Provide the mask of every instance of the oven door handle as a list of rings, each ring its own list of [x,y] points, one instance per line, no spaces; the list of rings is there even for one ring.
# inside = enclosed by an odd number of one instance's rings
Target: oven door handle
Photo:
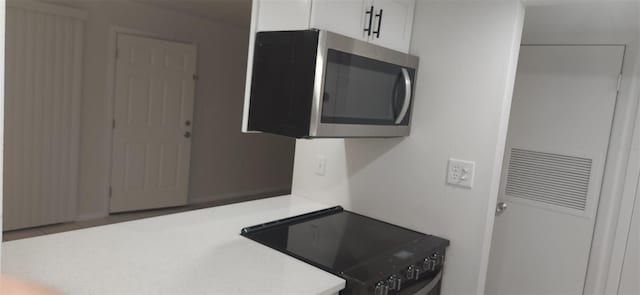
[[[423,288],[415,292],[414,295],[427,295],[436,287],[438,283],[440,283],[442,276],[442,270],[440,270],[436,276]]]
[[[396,125],[401,123],[404,119],[408,111],[410,105],[412,88],[412,82],[408,72],[406,68],[401,68],[404,79],[405,85],[405,95],[403,105],[401,110],[395,122]]]

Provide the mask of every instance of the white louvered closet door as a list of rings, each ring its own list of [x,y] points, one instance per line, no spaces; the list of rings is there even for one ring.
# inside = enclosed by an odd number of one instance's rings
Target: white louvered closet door
[[[486,286],[486,294],[582,294],[605,165],[617,93],[618,80],[624,52],[624,46],[522,46],[516,79],[498,202],[505,202],[508,208],[496,216]]]
[[[78,172],[78,161],[82,52],[84,21],[83,12],[29,1],[9,1],[7,8],[6,41],[6,66],[4,180],[4,231],[69,221],[75,219]]]

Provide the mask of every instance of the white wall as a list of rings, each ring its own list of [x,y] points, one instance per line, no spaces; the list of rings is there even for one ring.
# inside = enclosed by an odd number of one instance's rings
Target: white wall
[[[2,175],[3,169],[4,138],[4,81],[5,40],[6,6],[6,0],[0,0],[0,82],[0,151],[0,175]],[[3,177],[0,177],[0,228],[2,228],[3,205]],[[0,241],[2,241],[2,231],[0,231]],[[1,256],[1,246],[0,248],[0,258]],[[0,270],[1,272],[1,265]]]
[[[49,0],[55,2],[86,9],[90,15],[86,25],[83,101],[82,113],[80,181],[78,207],[79,220],[107,215],[110,155],[111,110],[112,102],[108,95],[107,74],[112,52],[108,52],[112,28],[116,26],[146,32],[168,39],[196,43],[198,52],[198,67],[199,80],[196,86],[196,91],[189,192],[190,202],[201,202],[262,193],[286,192],[290,187],[294,140],[263,134],[240,134],[248,36],[248,28],[213,23],[209,20],[129,1]]]
[[[427,233],[444,237],[451,240],[445,272],[443,294],[462,294],[483,293],[500,174],[523,19],[523,7],[516,1],[417,1],[411,52],[420,57],[420,61],[411,135],[405,138],[389,139],[323,139],[297,140],[292,193],[329,204],[339,204],[350,210]],[[476,161],[476,176],[473,190],[445,185],[447,161],[449,157]],[[317,154],[327,156],[326,176],[315,175],[313,169]]]
[[[621,44],[637,37],[638,25],[638,6],[637,1],[631,0],[606,1],[596,0],[580,0],[567,3],[560,0],[548,0],[546,4],[527,5],[525,21],[522,37],[523,44]]]

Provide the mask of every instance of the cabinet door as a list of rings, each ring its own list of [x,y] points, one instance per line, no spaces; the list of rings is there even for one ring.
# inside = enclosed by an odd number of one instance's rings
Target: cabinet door
[[[375,44],[408,53],[410,45],[415,5],[415,0],[373,0],[374,7],[373,32],[370,41]]]
[[[311,4],[311,0],[259,0],[256,10],[258,8],[256,19],[251,22],[257,22],[257,31],[301,30],[305,30],[309,28],[309,16]]]
[[[365,32],[365,28],[369,28],[370,18],[371,14],[365,13],[371,10],[371,0],[313,0],[312,4],[310,24],[311,28],[323,29],[350,37],[363,40],[368,40],[369,34]]]

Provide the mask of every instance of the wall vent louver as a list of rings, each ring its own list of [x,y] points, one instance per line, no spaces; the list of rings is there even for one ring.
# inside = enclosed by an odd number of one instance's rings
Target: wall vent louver
[[[585,158],[513,148],[510,157],[505,192],[509,196],[531,200],[577,210],[585,211],[586,207],[592,160]]]

